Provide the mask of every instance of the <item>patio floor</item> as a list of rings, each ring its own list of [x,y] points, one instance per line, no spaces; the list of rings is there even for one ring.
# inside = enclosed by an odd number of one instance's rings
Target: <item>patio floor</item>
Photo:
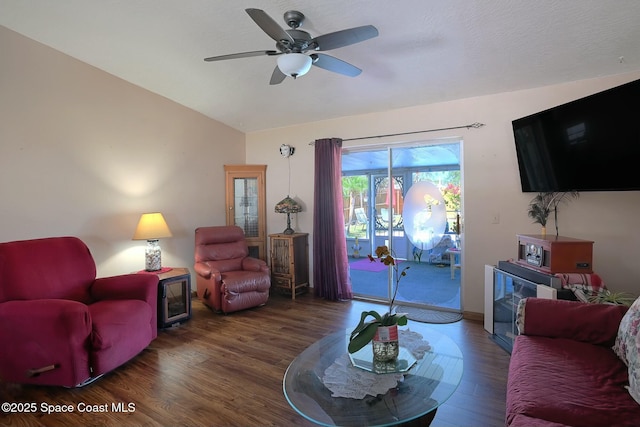
[[[399,266],[401,271],[405,266],[409,266],[406,276],[401,278],[396,301],[429,306],[431,308],[438,307],[457,310],[461,310],[460,301],[460,270],[455,270],[455,278],[451,279],[451,272],[449,264],[430,264],[426,262],[403,261]],[[354,268],[350,268],[352,287],[355,296],[363,298],[383,299],[387,298],[388,286],[388,271],[384,270],[378,272],[361,270]],[[362,259],[349,257],[350,265]]]

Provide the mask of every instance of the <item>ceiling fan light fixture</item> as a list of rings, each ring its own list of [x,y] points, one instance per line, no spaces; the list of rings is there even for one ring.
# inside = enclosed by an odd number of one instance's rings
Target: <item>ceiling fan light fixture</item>
[[[280,55],[277,60],[278,67],[282,73],[295,79],[296,77],[304,75],[310,70],[312,63],[311,57],[301,53],[290,53],[288,54]]]
[[[365,25],[324,34],[314,38],[306,31],[299,29],[305,17],[303,13],[293,10],[287,11],[284,15],[284,20],[291,29],[285,30],[267,14],[264,10],[251,8],[244,9],[254,22],[261,28],[263,32],[276,42],[276,50],[267,50],[243,52],[215,56],[204,59],[209,62],[258,56],[277,56],[277,66],[273,68],[269,84],[274,85],[282,83],[287,76],[295,78],[305,75],[310,69],[312,65],[331,72],[351,77],[358,76],[363,70],[342,60],[323,53],[310,53],[316,51],[326,51],[352,45],[378,36],[378,30],[372,25]]]

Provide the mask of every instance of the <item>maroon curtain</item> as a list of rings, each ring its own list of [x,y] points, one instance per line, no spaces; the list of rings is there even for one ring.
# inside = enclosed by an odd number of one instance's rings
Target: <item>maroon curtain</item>
[[[342,140],[337,138],[315,140],[314,214],[313,235],[313,282],[316,295],[332,301],[351,299],[353,295],[348,269],[348,261],[344,225],[341,173],[341,154]]]

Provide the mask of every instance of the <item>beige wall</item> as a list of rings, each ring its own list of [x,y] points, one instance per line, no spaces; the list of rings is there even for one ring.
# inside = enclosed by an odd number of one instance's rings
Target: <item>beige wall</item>
[[[63,235],[76,235],[88,244],[96,260],[99,275],[126,273],[144,268],[144,242],[130,240],[141,213],[155,211],[163,213],[174,235],[160,242],[163,249],[163,265],[193,267],[193,233],[196,226],[224,224],[224,181],[223,164],[244,163],[245,153],[244,134],[202,115],[0,27],[0,196],[0,241]]]
[[[285,230],[285,215],[273,213],[273,206],[289,192],[287,180],[288,161],[279,155],[278,147],[284,142],[297,148],[290,160],[292,178],[290,195],[302,201],[305,211],[292,217],[295,229],[312,233],[313,185],[313,148],[308,142],[325,137],[349,138],[464,125],[478,121],[486,125],[481,129],[428,133],[409,137],[353,142],[348,145],[426,141],[455,136],[463,137],[464,204],[464,232],[463,307],[466,311],[483,312],[483,265],[515,256],[515,233],[537,233],[539,229],[527,218],[526,209],[532,195],[520,192],[511,125],[513,119],[638,78],[639,73],[384,112],[246,134],[240,132],[0,27],[0,196],[0,241],[60,235],[75,235],[87,242],[96,259],[99,275],[126,273],[143,268],[144,243],[130,240],[141,212],[163,211],[175,237],[162,240],[164,265],[192,267],[193,260],[193,231],[197,226],[224,224],[224,164],[243,163],[267,164],[267,224],[269,233]],[[588,192],[560,210],[560,234],[595,241],[594,267],[611,289],[639,294],[640,264],[635,261],[640,233],[634,222],[640,213],[640,192]],[[495,213],[500,215],[500,224],[490,223]]]
[[[483,313],[484,265],[516,257],[516,233],[538,234],[540,230],[527,216],[528,204],[534,194],[521,193],[511,123],[514,119],[639,78],[640,73],[635,73],[530,90],[507,93],[338,119],[247,134],[247,163],[267,161],[269,165],[267,180],[268,226],[270,232],[281,231],[285,225],[284,215],[273,213],[272,206],[287,193],[287,160],[279,156],[278,147],[284,143],[296,146],[296,152],[290,160],[292,173],[291,194],[305,203],[305,211],[295,216],[296,231],[313,232],[313,149],[309,142],[319,138],[330,137],[352,138],[438,128],[446,128],[478,122],[486,124],[482,128],[428,133],[412,136],[344,143],[350,146],[413,141],[426,141],[455,136],[463,138],[464,231],[463,310]],[[640,253],[640,230],[634,225],[640,214],[640,192],[604,192],[582,193],[579,199],[561,207],[559,213],[560,235],[594,240],[594,267],[610,289],[640,294],[640,264],[635,259]],[[500,224],[492,224],[494,213],[499,215]],[[553,233],[553,220],[547,227]]]

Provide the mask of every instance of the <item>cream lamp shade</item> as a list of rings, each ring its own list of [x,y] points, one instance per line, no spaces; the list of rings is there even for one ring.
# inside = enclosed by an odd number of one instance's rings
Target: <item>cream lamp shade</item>
[[[146,213],[141,216],[134,234],[133,240],[151,240],[169,237],[173,236],[162,214],[157,212],[155,213]]]
[[[158,212],[154,213],[148,213],[142,214],[134,233],[133,240],[147,240],[147,245],[145,253],[145,271],[157,271],[162,269],[161,264],[161,249],[158,242],[160,238],[172,237],[172,234],[162,214]]]

